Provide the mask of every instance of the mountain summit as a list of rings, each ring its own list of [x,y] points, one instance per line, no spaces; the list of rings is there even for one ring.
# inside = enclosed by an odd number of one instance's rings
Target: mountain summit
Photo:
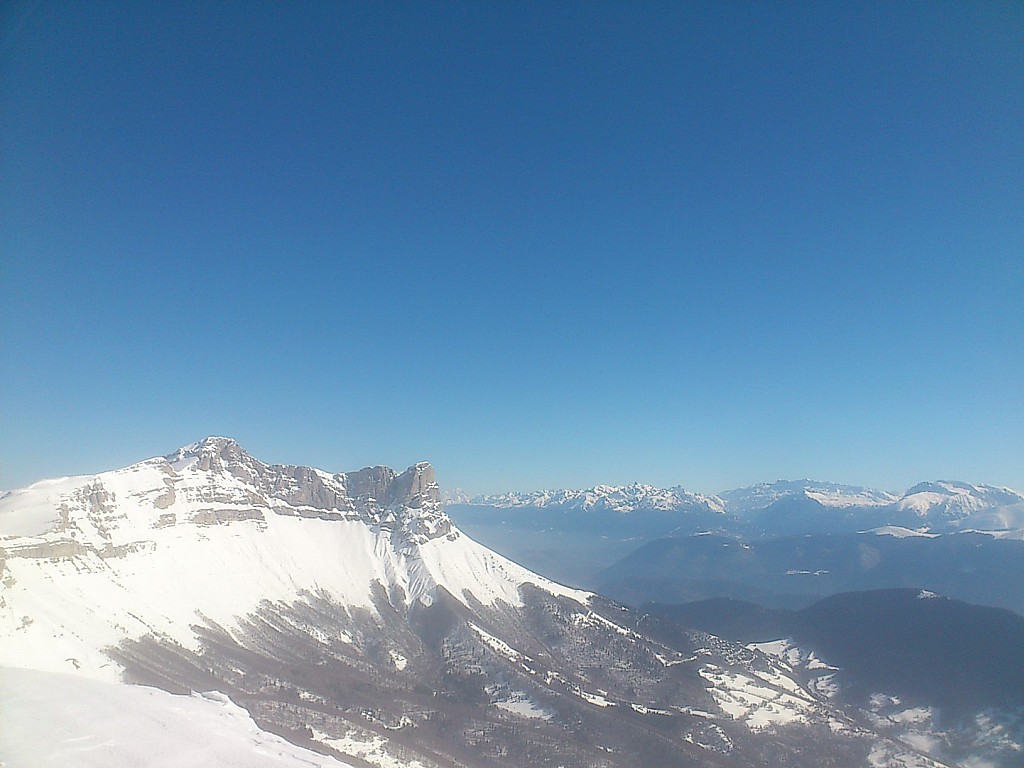
[[[290,465],[267,465],[248,454],[233,438],[209,437],[164,457],[176,472],[192,467],[216,475],[228,475],[260,491],[269,506],[280,512],[285,511],[282,505],[299,510],[317,510],[359,517],[371,523],[405,521],[411,516],[418,521],[413,527],[418,534],[430,537],[444,534],[450,527],[441,507],[441,497],[432,466],[426,462],[417,463],[400,474],[388,467],[377,466],[344,473],[330,474],[314,468]]]

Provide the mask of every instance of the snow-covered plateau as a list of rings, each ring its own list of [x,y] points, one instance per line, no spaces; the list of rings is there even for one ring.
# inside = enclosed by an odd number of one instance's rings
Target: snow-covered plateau
[[[120,671],[104,651],[126,640],[152,634],[169,638],[189,649],[199,641],[191,626],[199,617],[229,629],[264,601],[291,601],[306,593],[322,594],[342,604],[374,610],[374,584],[388,585],[405,603],[430,602],[440,587],[461,600],[468,592],[478,601],[520,603],[519,586],[527,582],[586,602],[588,594],[558,586],[487,550],[455,529],[441,510],[437,485],[429,464],[417,464],[400,475],[381,467],[334,475],[311,468],[264,465],[227,438],[210,438],[172,454],[99,475],[45,481],[0,498],[0,550],[4,559],[2,602],[0,606],[0,664],[56,671],[79,670],[99,679],[120,680]]]

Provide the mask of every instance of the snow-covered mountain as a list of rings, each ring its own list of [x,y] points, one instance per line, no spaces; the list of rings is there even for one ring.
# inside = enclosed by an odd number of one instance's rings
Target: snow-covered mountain
[[[917,485],[903,496],[881,490],[806,479],[765,483],[708,496],[690,492],[680,487],[659,488],[648,485],[615,486],[601,485],[588,489],[517,493],[449,499],[448,510],[461,527],[481,542],[540,573],[578,586],[591,587],[597,574],[642,545],[660,538],[716,533],[746,540],[814,534],[849,534],[872,530],[894,533],[899,528],[914,533],[942,534],[978,530],[1005,538],[1024,538],[1024,496],[1010,489],[954,483],[932,483]]]
[[[318,593],[347,606],[373,609],[378,584],[387,587],[391,600],[402,605],[430,604],[440,589],[463,601],[520,603],[519,587],[526,582],[586,602],[586,593],[567,590],[501,558],[455,530],[443,510],[431,465],[420,463],[399,474],[383,466],[334,475],[307,467],[266,465],[247,454],[233,439],[213,436],[171,454],[100,475],[45,481],[0,498],[0,529],[6,566],[0,662],[56,671],[81,668],[98,677],[119,678],[104,649],[146,634],[165,636],[190,649],[198,642],[192,626],[199,616],[229,629],[266,601],[293,600],[305,593]],[[104,610],[94,609],[99,596]]]
[[[475,538],[528,567],[557,580],[582,586],[603,567],[626,555],[643,542],[666,535],[685,535],[696,531],[717,530],[727,524],[721,501],[716,497],[692,493],[680,487],[663,489],[636,482],[626,486],[600,485],[588,489],[526,492],[475,497],[462,503],[451,502],[447,508],[462,528]]]
[[[445,505],[462,504],[468,504],[472,502],[472,496],[462,488],[448,489],[442,492],[442,500]]]
[[[805,480],[779,481],[721,493],[727,510],[741,518],[755,521],[769,534],[827,531],[853,531],[886,526],[899,526],[922,532],[949,533],[966,530],[1017,531],[1024,528],[1024,495],[1009,488],[945,481],[919,483],[901,495],[874,489]]]
[[[314,753],[365,766],[428,768],[551,766],[736,766],[754,764],[770,749],[778,765],[863,765],[878,742],[907,751],[800,684],[769,657],[697,631],[656,636],[643,628],[644,616],[587,592],[565,588],[528,571],[469,539],[447,518],[430,465],[420,463],[399,474],[382,466],[344,473],[261,463],[228,438],[209,438],[173,453],[101,475],[46,481],[0,498],[0,663],[5,705],[49,714],[42,718],[14,718],[4,732],[7,768],[56,760],[84,765],[135,765],[141,752],[131,734],[182,733],[182,718],[192,723],[189,747],[241,745],[232,758],[207,754],[192,765],[264,764],[268,752],[280,756],[280,765],[339,765]],[[172,737],[142,751],[145,765],[176,764]],[[144,718],[89,731],[88,701],[96,700],[95,717]],[[151,684],[168,691],[139,697],[122,682]],[[48,698],[38,689],[52,687],[68,695]],[[168,695],[212,690],[200,699]]]
[[[796,498],[809,499],[824,507],[837,508],[886,506],[896,502],[899,497],[888,492],[862,487],[803,479],[794,481],[781,480],[723,492],[719,494],[729,511],[739,515],[765,509],[781,501]]]
[[[501,508],[544,508],[561,510],[608,511],[625,514],[640,511],[709,511],[719,513],[724,512],[723,504],[718,497],[692,493],[679,486],[663,489],[640,483],[625,486],[599,485],[589,489],[573,490],[545,490],[523,493],[510,493],[474,497],[467,502],[474,505]]]
[[[1017,529],[1024,528],[1024,494],[1008,488],[951,481],[937,481],[922,483],[910,488],[896,504],[897,509],[911,520],[915,518],[933,526],[949,525],[964,529],[976,528],[984,530]]]
[[[886,525],[897,525],[948,531],[959,529],[1014,530],[1024,528],[1024,494],[1008,488],[948,481],[927,482],[916,485],[901,495],[878,489],[803,479],[776,481],[722,492],[716,495],[697,494],[680,487],[661,488],[639,483],[626,486],[600,485],[588,489],[505,493],[472,497],[461,494],[448,499],[450,504],[505,509],[631,513],[657,511],[700,513],[711,512],[734,516],[737,522],[756,521],[767,527],[767,533],[778,533],[771,527],[777,523],[794,530],[805,524],[838,524],[844,530],[859,530]],[[815,518],[816,512],[828,513]]]

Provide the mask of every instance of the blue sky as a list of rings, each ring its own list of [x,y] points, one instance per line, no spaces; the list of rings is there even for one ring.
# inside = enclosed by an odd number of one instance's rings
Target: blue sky
[[[0,13],[0,313],[0,487],[12,488],[49,476],[100,471],[170,451],[207,434],[230,434],[263,460],[312,464],[333,470],[431,460],[443,485],[481,492],[641,481],[711,492],[755,482],[807,476],[899,490],[922,479],[951,478],[1024,487],[1024,6],[1018,3],[95,3],[12,3]]]

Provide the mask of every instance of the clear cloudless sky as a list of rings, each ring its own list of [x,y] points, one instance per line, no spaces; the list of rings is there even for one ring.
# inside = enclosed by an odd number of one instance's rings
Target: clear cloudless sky
[[[261,460],[343,469],[432,460],[443,486],[488,492],[640,481],[708,492],[779,478],[809,477],[899,490],[927,478],[1024,486],[1024,8],[1021,2],[587,2],[531,3],[13,2],[0,9],[0,485],[10,490],[44,477],[102,471],[166,452],[210,434],[229,434]]]

